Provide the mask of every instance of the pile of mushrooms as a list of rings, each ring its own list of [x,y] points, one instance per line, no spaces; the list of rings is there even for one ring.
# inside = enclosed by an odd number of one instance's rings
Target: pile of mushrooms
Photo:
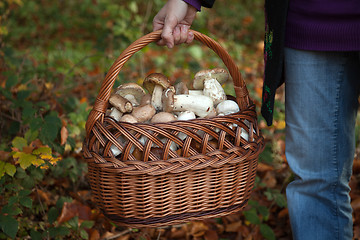
[[[210,118],[216,116],[222,116],[238,112],[239,108],[238,104],[232,100],[228,100],[222,85],[229,79],[229,74],[224,68],[216,68],[209,70],[202,70],[196,73],[192,82],[193,88],[189,90],[183,82],[181,82],[172,86],[170,80],[164,75],[160,73],[153,73],[148,75],[143,82],[143,86],[133,83],[126,83],[119,86],[109,100],[111,107],[107,115],[113,118],[117,121],[133,123],[152,123],[169,122],[177,120],[189,120],[197,118]],[[120,151],[113,145],[111,149],[115,156],[120,154]],[[243,131],[241,134],[247,141],[248,137],[247,132]],[[182,139],[186,137],[185,134],[179,133],[178,137]],[[172,144],[170,150],[176,150],[176,144]],[[147,139],[138,139],[144,142]]]

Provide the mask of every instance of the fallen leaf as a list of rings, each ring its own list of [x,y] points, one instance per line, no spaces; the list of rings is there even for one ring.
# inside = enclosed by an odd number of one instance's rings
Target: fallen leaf
[[[263,172],[272,171],[274,168],[272,166],[259,162],[261,163],[258,163],[257,171],[261,173]]]
[[[263,181],[269,189],[270,188],[274,188],[276,186],[277,182],[276,177],[275,179],[275,174],[274,172],[268,171],[265,175],[263,179]]]
[[[96,229],[91,229],[90,232],[89,236],[89,240],[99,240],[100,238],[100,234],[98,230]]]
[[[68,135],[68,131],[66,127],[64,126],[62,126],[60,134],[61,134],[61,145],[65,145],[67,141]]]
[[[240,221],[236,221],[238,222],[234,222],[226,225],[225,230],[227,232],[237,232],[240,228],[242,224],[242,222]]]
[[[79,218],[79,220],[91,220],[91,214],[92,216],[91,209],[91,208],[87,206],[82,204],[76,200],[72,202],[65,202],[62,209],[61,213],[57,220],[59,224],[66,222],[76,216],[80,217]]]
[[[219,238],[217,232],[213,230],[210,230],[206,231],[206,232],[204,236],[204,239],[207,240],[218,240]]]
[[[354,211],[359,210],[360,210],[360,198],[356,198],[358,199],[354,199],[351,203],[351,205]]]

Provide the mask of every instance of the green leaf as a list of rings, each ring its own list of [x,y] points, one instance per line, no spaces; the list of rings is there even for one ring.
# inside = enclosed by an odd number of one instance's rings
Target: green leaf
[[[80,237],[83,239],[88,239],[89,237],[87,232],[83,229],[81,229],[80,232]]]
[[[81,228],[92,228],[94,224],[94,221],[83,221],[81,224]]]
[[[0,225],[3,232],[10,237],[14,239],[16,236],[18,229],[19,225],[17,221],[12,217],[8,215],[7,216],[1,215],[0,216]]]
[[[15,137],[12,142],[12,146],[20,150],[20,152],[23,148],[24,147],[28,145],[26,139],[21,137]]]
[[[58,116],[53,114],[49,114],[44,118],[44,122],[42,126],[42,130],[41,133],[42,139],[49,140],[47,141],[53,142],[57,136],[61,127],[61,121]]]
[[[33,202],[31,198],[27,197],[23,197],[19,199],[20,204],[25,207],[30,208],[32,207],[32,202]]]
[[[55,227],[49,228],[49,233],[50,237],[54,238],[58,237],[62,237],[68,235],[70,232],[68,228],[61,226],[59,227]]]
[[[251,209],[247,211],[244,211],[244,215],[247,221],[248,221],[253,224],[256,224],[257,225],[261,223],[259,216],[257,214],[255,209]]]
[[[262,235],[265,239],[271,240],[275,240],[276,239],[275,235],[273,231],[269,226],[265,224],[261,224],[260,227],[260,231]]]
[[[53,224],[57,219],[59,215],[59,211],[54,207],[51,207],[48,212],[48,220],[50,224]]]
[[[25,134],[24,136],[27,141],[30,142],[34,141],[38,136],[39,134],[38,130],[35,130],[29,129]]]
[[[6,163],[4,167],[5,172],[10,176],[13,177],[16,172],[16,167],[13,165],[9,163]]]
[[[16,158],[18,158],[18,161],[21,167],[21,168],[26,169],[38,158],[35,155],[29,154],[22,152],[18,152],[14,154],[15,159]]]
[[[30,236],[32,240],[41,240],[42,238],[42,237],[41,233],[36,231],[33,229],[31,229],[30,232]]]

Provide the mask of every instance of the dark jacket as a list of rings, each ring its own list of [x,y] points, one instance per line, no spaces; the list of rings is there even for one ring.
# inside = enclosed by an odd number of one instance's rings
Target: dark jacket
[[[286,19],[287,14],[288,0],[265,0],[265,25],[264,48],[264,63],[265,61],[264,78],[262,100],[261,113],[269,126],[272,125],[274,106],[274,102],[276,90],[283,82],[283,66],[285,33]],[[215,0],[201,0],[202,6],[210,8],[214,5]]]

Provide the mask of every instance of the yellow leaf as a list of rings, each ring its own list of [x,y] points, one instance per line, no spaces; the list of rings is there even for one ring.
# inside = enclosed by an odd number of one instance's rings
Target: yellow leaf
[[[46,162],[44,160],[37,158],[33,160],[32,163],[34,166],[38,167],[44,164]]]
[[[47,147],[40,147],[36,149],[34,149],[32,153],[36,155],[51,155],[52,151],[51,148]]]
[[[279,130],[281,130],[285,128],[286,124],[284,120],[279,121],[276,125],[276,128]]]

